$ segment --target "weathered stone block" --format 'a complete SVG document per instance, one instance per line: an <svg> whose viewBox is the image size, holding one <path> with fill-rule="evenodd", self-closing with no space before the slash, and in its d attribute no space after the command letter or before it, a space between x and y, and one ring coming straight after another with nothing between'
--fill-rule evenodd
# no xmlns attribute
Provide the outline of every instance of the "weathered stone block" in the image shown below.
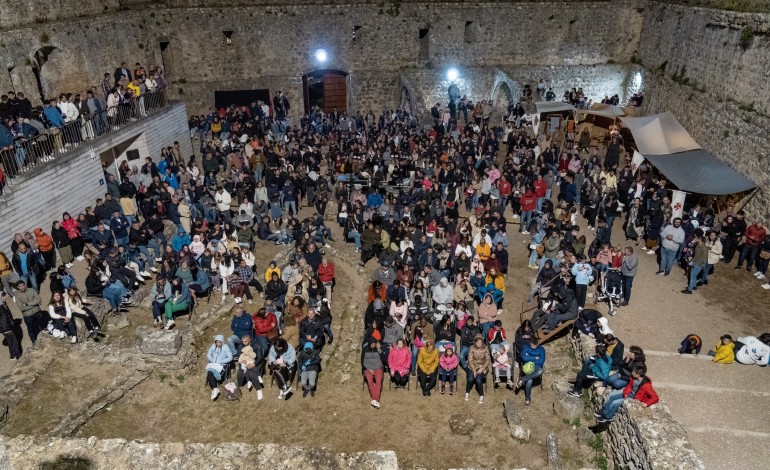
<svg viewBox="0 0 770 470"><path fill-rule="evenodd" d="M150 333L143 337L140 346L141 352L145 354L162 355L174 355L178 353L181 347L182 341L182 335L180 331L176 330L166 331L168 330L159 330Z"/></svg>

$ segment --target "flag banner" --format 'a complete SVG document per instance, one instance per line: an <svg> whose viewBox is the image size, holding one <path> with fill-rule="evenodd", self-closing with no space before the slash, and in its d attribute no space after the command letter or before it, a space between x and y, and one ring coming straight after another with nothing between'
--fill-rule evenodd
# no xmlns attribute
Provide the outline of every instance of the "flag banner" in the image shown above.
<svg viewBox="0 0 770 470"><path fill-rule="evenodd" d="M686 193L675 189L672 193L672 198L671 203L673 211L671 212L673 213L672 218L682 217L685 201Z"/></svg>
<svg viewBox="0 0 770 470"><path fill-rule="evenodd" d="M638 170L641 165L644 161L644 156L637 151L634 151L634 153L631 166L632 172L632 174L635 174Z"/></svg>

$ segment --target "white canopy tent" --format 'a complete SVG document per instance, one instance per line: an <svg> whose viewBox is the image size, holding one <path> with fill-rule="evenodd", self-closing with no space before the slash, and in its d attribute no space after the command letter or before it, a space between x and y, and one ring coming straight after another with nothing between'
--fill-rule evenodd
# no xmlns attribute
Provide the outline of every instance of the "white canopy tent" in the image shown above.
<svg viewBox="0 0 770 470"><path fill-rule="evenodd" d="M633 134L639 152L643 155L667 155L682 152L701 149L700 145L696 143L684 128L670 112L665 112L660 114L638 118L632 117L620 117L621 121Z"/></svg>

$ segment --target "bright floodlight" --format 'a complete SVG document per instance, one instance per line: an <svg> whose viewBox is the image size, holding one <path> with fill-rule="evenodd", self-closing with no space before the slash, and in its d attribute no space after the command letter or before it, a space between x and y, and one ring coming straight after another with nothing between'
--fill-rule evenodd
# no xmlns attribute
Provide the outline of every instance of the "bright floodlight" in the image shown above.
<svg viewBox="0 0 770 470"><path fill-rule="evenodd" d="M447 71L447 77L450 81L454 81L458 79L459 74L458 70L454 68L452 68Z"/></svg>
<svg viewBox="0 0 770 470"><path fill-rule="evenodd" d="M327 52L323 49L319 49L315 52L315 56L316 58L319 62L326 62L327 58Z"/></svg>

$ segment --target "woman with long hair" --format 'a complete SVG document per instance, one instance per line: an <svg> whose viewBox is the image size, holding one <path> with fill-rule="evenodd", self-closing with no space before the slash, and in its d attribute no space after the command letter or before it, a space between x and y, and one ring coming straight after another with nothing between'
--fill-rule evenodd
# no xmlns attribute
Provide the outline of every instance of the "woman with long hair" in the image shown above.
<svg viewBox="0 0 770 470"><path fill-rule="evenodd" d="M64 296L65 305L69 310L73 317L81 319L84 323L92 339L98 342L98 338L100 330L100 325L98 320L93 312L85 306L82 298L77 288L75 287L70 287L66 292Z"/></svg>

